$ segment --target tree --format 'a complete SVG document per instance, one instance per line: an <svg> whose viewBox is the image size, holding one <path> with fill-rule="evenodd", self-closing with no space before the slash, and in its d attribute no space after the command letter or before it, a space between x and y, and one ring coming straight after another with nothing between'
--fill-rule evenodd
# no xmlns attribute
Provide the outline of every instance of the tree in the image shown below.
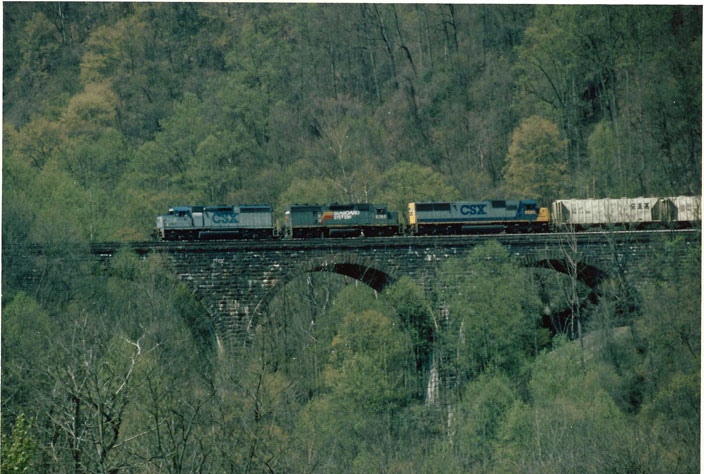
<svg viewBox="0 0 704 474"><path fill-rule="evenodd" d="M588 172L583 179L592 181L584 183L581 187L589 190L588 197L617 196L626 196L632 194L632 190L628 189L624 179L626 175L621 157L617 152L617 138L611 122L605 121L596 125L587 142L588 154Z"/></svg>
<svg viewBox="0 0 704 474"><path fill-rule="evenodd" d="M4 355L2 367L2 406L4 419L2 437L2 472L30 472L32 463L41 459L37 429L41 427L43 421L40 417L41 409L37 401L39 394L49 392L51 384L42 374L46 366L50 364L54 355L50 349L52 337L57 333L57 328L48 311L42 308L35 298L22 291L13 295L5 292L2 311L3 318L2 351ZM8 283L2 282L5 288Z"/></svg>
<svg viewBox="0 0 704 474"><path fill-rule="evenodd" d="M665 194L679 193L667 189L680 188L692 189L691 178L701 168L701 160L694 157L701 153L700 121L683 119L701 115L701 61L695 61L689 51L700 48L701 36L694 26L701 18L701 10L692 10L686 7L644 7L547 6L537 8L535 16L525 31L525 41L517 47L516 75L521 92L516 100L524 115L538 113L558 124L566 139L569 170L580 174L589 172L584 166L587 155L586 139L599 122L608 122L616 138L609 156L629 194L652 193L651 189L662 189ZM584 182L578 192L585 193L589 183ZM688 96L689 100L682 100L680 93Z"/></svg>
<svg viewBox="0 0 704 474"><path fill-rule="evenodd" d="M5 156L12 154L40 170L60 147L62 142L61 129L60 123L45 116L38 116L17 131L9 122L2 128L5 136ZM8 186L14 188L16 186Z"/></svg>
<svg viewBox="0 0 704 474"><path fill-rule="evenodd" d="M31 198L33 184L36 174L29 162L13 149L12 145L7 144L13 140L9 139L5 141L4 154L2 162L4 200L2 200L2 208L4 217L2 221L2 232L3 240L7 243L18 243L26 241L36 210ZM5 136L13 134L6 128L3 132Z"/></svg>
<svg viewBox="0 0 704 474"><path fill-rule="evenodd" d="M309 110L313 139L305 153L315 165L317 174L332 183L343 202L370 202L378 192L378 183L369 176L377 176L385 164L383 158L384 142L379 125L370 117L367 109L360 102L348 97L339 97L334 100L317 100Z"/></svg>
<svg viewBox="0 0 704 474"><path fill-rule="evenodd" d="M395 327L389 317L375 311L366 311L360 314L348 313L338 333L333 340L331 345L334 353L325 376L327 382L339 399L356 406L365 406L371 413L378 414L391 410L405 401L406 395L403 390L403 367L407 363L409 347L407 337Z"/></svg>
<svg viewBox="0 0 704 474"><path fill-rule="evenodd" d="M511 382L505 373L488 371L467 385L461 399L452 409L453 416L449 429L450 440L456 445L455 451L457 457L467 471L482 469L491 469L495 462L493 458L494 447L499 439L499 432L510 409L518 398L515 390Z"/></svg>
<svg viewBox="0 0 704 474"><path fill-rule="evenodd" d="M538 116L533 116L524 120L518 128L513 132L507 158L507 165L504 171L508 189L522 197L533 198L538 197L549 201L559 196L567 189L566 174L567 167L565 162L563 153L566 142L560 139L558 129L553 123Z"/></svg>
<svg viewBox="0 0 704 474"><path fill-rule="evenodd" d="M41 97L40 92L53 91L52 80L60 67L61 55L60 35L44 14L40 12L34 12L29 20L23 26L22 32L17 39L16 48L21 60L16 76L12 80L17 88L17 103L24 102L21 106L21 111L14 110L14 115L18 116L20 124L25 122L34 114L42 110L50 100L55 99L51 93L46 97Z"/></svg>
<svg viewBox="0 0 704 474"><path fill-rule="evenodd" d="M386 184L378 199L382 201L388 203L390 208L402 213L407 212L407 206L409 202L420 201L452 200L458 198L458 192L447 184L444 176L431 168L408 162L400 162L383 174L380 181Z"/></svg>
<svg viewBox="0 0 704 474"><path fill-rule="evenodd" d="M90 236L90 224L94 222L94 215L90 207L92 203L87 191L55 159L48 164L34 177L31 189L34 194L32 199L33 209L36 216L29 230L29 237L35 242L47 245L71 242L87 241Z"/></svg>
<svg viewBox="0 0 704 474"><path fill-rule="evenodd" d="M535 16L525 31L525 41L519 45L515 72L521 92L519 103L523 105L526 115L533 114L536 109L550 120L559 124L560 128L568 139L566 161L576 165L583 153L578 118L582 103L580 94L584 88L582 63L578 59L580 43L576 8L556 6L541 6L536 9Z"/></svg>
<svg viewBox="0 0 704 474"><path fill-rule="evenodd" d="M618 459L626 461L624 440L631 436L623 415L600 384L601 380L610 376L612 370L600 364L591 365L586 373L578 369L580 365L580 349L577 343L560 339L555 342L552 352L542 352L536 359L531 371L530 392L530 403L517 399L509 409L503 422L499 428L496 455L498 470L527 471L538 469L548 472L560 472L576 469L582 472L603 472L618 465Z"/></svg>
<svg viewBox="0 0 704 474"><path fill-rule="evenodd" d="M2 466L0 469L1 474L16 474L30 472L35 468L37 447L38 441L32 433L34 421L33 419L26 420L24 414L20 413L13 426L11 435L2 434Z"/></svg>
<svg viewBox="0 0 704 474"><path fill-rule="evenodd" d="M409 335L412 341L415 358L415 377L418 381L416 384L417 396L422 399L423 393L422 383L432 368L432 349L436 333L440 329L437 315L433 310L431 303L426 296L423 289L408 277L404 276L388 288L384 292L402 322L402 326Z"/></svg>
<svg viewBox="0 0 704 474"><path fill-rule="evenodd" d="M641 418L645 426L655 426L653 433L663 447L664 460L669 469L682 465L695 472L699 466L699 457L695 445L699 437L700 411L701 291L700 248L690 248L678 239L664 244L647 268L652 278L643 290L643 315L633 324L634 345L639 354L643 354L642 363L633 369L643 381L641 388L643 404Z"/></svg>
<svg viewBox="0 0 704 474"><path fill-rule="evenodd" d="M449 389L460 392L466 381L475 379L482 373L491 368L508 373L513 379L517 378L522 366L546 341L546 336L538 327L540 303L529 274L514 263L505 249L495 242L474 248L466 259L448 262L443 266L437 290L440 303L446 305L448 313L447 322L440 327L438 347Z"/></svg>
<svg viewBox="0 0 704 474"><path fill-rule="evenodd" d="M72 465L73 472L110 472L124 463L119 454L125 449L125 443L134 440L124 437L124 423L129 405L134 402L133 392L138 383L134 379L147 349L143 347L143 339L131 340L123 332L107 327L101 327L90 320L104 317L78 313L74 321L67 321L72 327L74 339L59 344L55 347L52 364L46 368L45 376L53 382L52 393L42 395L52 397L54 401L45 400L44 404L51 429L56 435L53 455L60 465Z"/></svg>
<svg viewBox="0 0 704 474"><path fill-rule="evenodd" d="M389 449L396 413L410 400L405 379L407 365L412 362L410 340L393 323L391 318L376 311L370 310L359 313L347 313L337 334L331 344L332 355L323 375L328 393L310 404L311 411L305 410L305 425L310 429L321 430L324 436L319 439L313 449L318 458L326 452L336 452L334 463L349 462L359 464L356 469L363 470L362 465L370 466L367 456L373 453L379 453ZM372 466L378 461L378 456L373 456Z"/></svg>
<svg viewBox="0 0 704 474"><path fill-rule="evenodd" d="M282 209L287 205L293 204L316 203L331 203L343 201L339 192L330 180L326 179L312 178L307 179L295 179L291 181L288 187L279 197L279 208Z"/></svg>

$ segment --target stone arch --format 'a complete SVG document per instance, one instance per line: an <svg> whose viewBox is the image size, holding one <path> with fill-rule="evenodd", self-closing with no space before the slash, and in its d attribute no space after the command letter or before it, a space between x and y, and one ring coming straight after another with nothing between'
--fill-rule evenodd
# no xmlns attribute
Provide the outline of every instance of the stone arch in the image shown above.
<svg viewBox="0 0 704 474"><path fill-rule="evenodd" d="M576 263L576 279L592 289L592 292L598 292L598 285L607 278L608 274L597 266L587 262L580 261ZM559 258L551 257L527 263L528 267L541 268L553 270L570 276L570 264L563 258Z"/></svg>
<svg viewBox="0 0 704 474"><path fill-rule="evenodd" d="M388 286L398 279L396 273L375 261L368 258L359 257L354 254L338 254L322 257L312 258L293 268L283 276L271 282L269 288L256 303L247 325L250 329L253 324L252 319L259 316L278 292L295 278L304 274L318 272L329 272L353 278L365 284L374 290L380 293Z"/></svg>
<svg viewBox="0 0 704 474"><path fill-rule="evenodd" d="M525 266L535 268L539 268L548 269L569 276L574 272L577 280L586 286L591 290L579 307L580 312L584 311L590 305L596 305L601 295L600 284L608 278L609 273L605 271L596 264L586 259L578 260L574 264L570 264L566 255L562 254L552 254L524 261ZM557 328L566 323L571 317L573 313L572 308L568 308L560 312L549 315L544 315L543 320L543 325L550 328L553 332L558 330Z"/></svg>

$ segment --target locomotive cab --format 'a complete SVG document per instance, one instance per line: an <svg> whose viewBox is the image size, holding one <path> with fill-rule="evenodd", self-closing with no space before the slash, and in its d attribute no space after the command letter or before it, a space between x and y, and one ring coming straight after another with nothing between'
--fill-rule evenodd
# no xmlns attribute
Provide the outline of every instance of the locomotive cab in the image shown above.
<svg viewBox="0 0 704 474"><path fill-rule="evenodd" d="M157 237L161 240L169 240L175 238L185 229L189 229L193 227L193 222L192 218L191 207L185 206L168 207L168 214L157 216L155 229Z"/></svg>
<svg viewBox="0 0 704 474"><path fill-rule="evenodd" d="M540 207L538 210L538 217L535 221L541 223L548 224L549 220L549 209L546 207Z"/></svg>
<svg viewBox="0 0 704 474"><path fill-rule="evenodd" d="M547 207L538 207L536 203L533 201L526 205L525 212L526 216L531 216L531 220L533 229L543 231L547 231L549 222L549 211ZM536 216L533 220L532 216Z"/></svg>

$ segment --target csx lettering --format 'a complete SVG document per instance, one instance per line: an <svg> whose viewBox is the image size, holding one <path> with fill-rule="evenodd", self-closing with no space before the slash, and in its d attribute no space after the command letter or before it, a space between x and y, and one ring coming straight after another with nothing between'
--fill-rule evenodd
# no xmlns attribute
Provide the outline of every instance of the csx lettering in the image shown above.
<svg viewBox="0 0 704 474"><path fill-rule="evenodd" d="M484 204L473 204L471 205L462 205L460 208L460 213L463 215L486 215L485 207L488 205Z"/></svg>
<svg viewBox="0 0 704 474"><path fill-rule="evenodd" d="M213 223L218 224L235 224L239 223L238 217L238 213L226 214L219 214L217 213L212 216Z"/></svg>

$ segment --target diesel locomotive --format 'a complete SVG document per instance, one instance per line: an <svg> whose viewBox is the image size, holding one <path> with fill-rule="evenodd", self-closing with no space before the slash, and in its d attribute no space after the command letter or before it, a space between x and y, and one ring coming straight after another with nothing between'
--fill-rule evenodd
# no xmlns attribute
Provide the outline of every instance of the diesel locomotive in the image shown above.
<svg viewBox="0 0 704 474"><path fill-rule="evenodd" d="M390 236L399 234L399 224L398 213L388 211L385 205L362 203L355 204L342 204L320 205L315 204L291 205L286 207L284 217L284 235L293 238L381 236Z"/></svg>
<svg viewBox="0 0 704 474"><path fill-rule="evenodd" d="M651 197L612 199L578 199L556 200L547 207L539 207L535 200L497 200L441 202L412 202L408 204L408 226L401 223L397 212L389 211L386 205L366 203L340 204L294 204L286 207L282 227L274 226L272 207L268 205L201 206L181 206L169 208L168 214L157 216L155 234L159 240L255 239L287 238L292 239L319 238L372 237L404 235L456 235L474 233L497 233L554 232L622 227L633 229L653 227L682 228L697 225L701 222L701 196L678 196L663 198Z"/></svg>
<svg viewBox="0 0 704 474"><path fill-rule="evenodd" d="M261 239L272 238L275 234L272 216L272 207L267 205L244 205L226 206L176 206L168 209L168 214L157 216L155 233L159 240L196 240L219 239Z"/></svg>
<svg viewBox="0 0 704 474"><path fill-rule="evenodd" d="M412 234L420 235L443 234L447 235L480 232L490 233L495 232L539 232L548 230L549 220L549 213L547 208L538 208L536 201L532 200L492 200L488 201L432 202L413 202L408 204L409 225Z"/></svg>

